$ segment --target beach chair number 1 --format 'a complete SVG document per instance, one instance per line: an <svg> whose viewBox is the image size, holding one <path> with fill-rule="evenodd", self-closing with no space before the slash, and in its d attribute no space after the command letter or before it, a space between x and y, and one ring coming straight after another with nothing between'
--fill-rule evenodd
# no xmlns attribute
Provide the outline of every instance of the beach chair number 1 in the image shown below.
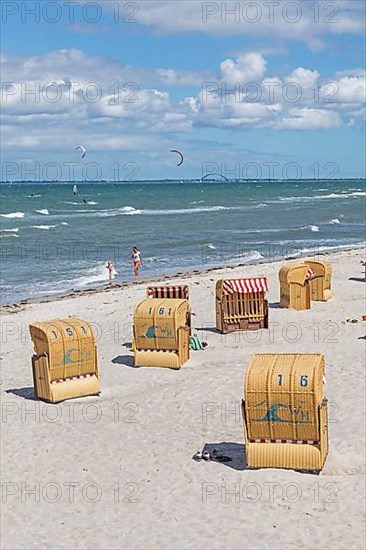
<svg viewBox="0 0 366 550"><path fill-rule="evenodd" d="M306 375L301 375L300 378L300 386L302 387L306 387L308 384L308 376ZM282 374L278 374L278 385L281 386L282 386L283 375Z"/></svg>

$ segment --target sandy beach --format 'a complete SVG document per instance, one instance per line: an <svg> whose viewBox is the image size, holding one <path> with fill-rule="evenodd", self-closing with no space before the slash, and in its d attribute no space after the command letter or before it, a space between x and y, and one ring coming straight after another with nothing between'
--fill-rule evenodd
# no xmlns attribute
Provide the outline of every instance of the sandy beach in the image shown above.
<svg viewBox="0 0 366 550"><path fill-rule="evenodd" d="M285 261L241 267L217 269L186 276L161 278L161 283L186 283L190 286L194 332L209 344L204 351L191 352L191 359L178 371L154 368L133 368L133 355L130 350L134 305L145 297L146 283L128 284L103 291L91 291L1 309L2 488L2 549L173 549L177 550L204 549L363 549L365 533L365 322L365 288L360 260L364 259L364 251L356 249L327 255L333 267L333 297L328 303L314 302L310 311L297 311L279 308L278 271ZM246 470L243 429L240 408L245 373L252 353L276 353L324 353L326 357L326 396L329 401L329 427L330 451L324 468L319 476L291 471L268 469ZM31 360L33 349L28 330L28 323L76 315L93 324L96 333L102 394L52 405L34 399ZM215 282L221 277L266 276L269 284L270 329L222 335L215 331ZM233 460L226 463L195 462L191 456L202 447L219 449ZM358 323L345 323L347 317L358 319Z"/></svg>

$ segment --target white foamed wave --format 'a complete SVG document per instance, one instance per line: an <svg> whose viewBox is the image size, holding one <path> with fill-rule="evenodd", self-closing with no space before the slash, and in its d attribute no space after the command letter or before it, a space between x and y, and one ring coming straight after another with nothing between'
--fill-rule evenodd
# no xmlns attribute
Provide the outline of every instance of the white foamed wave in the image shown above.
<svg viewBox="0 0 366 550"><path fill-rule="evenodd" d="M18 228L8 229L1 229L0 232L12 232L16 233L19 232L19 228L17 227Z"/></svg>
<svg viewBox="0 0 366 550"><path fill-rule="evenodd" d="M99 264L93 268L87 270L86 274L77 278L72 281L73 285L80 286L88 286L95 283L102 282L108 282L108 271L106 267L105 263Z"/></svg>
<svg viewBox="0 0 366 550"><path fill-rule="evenodd" d="M366 192L362 191L360 192L354 192L348 193L350 192L331 193L326 195L302 196L296 197L282 197L278 199L272 200L267 201L273 203L284 202L302 202L306 201L307 202L312 200L331 199L341 198L342 199L347 198L351 198L361 196L366 196Z"/></svg>
<svg viewBox="0 0 366 550"><path fill-rule="evenodd" d="M314 225L310 225L302 227L301 226L301 230L309 230L313 232L319 232L319 230L320 230L318 226Z"/></svg>
<svg viewBox="0 0 366 550"><path fill-rule="evenodd" d="M81 206L79 205L83 204L80 200L79 202L71 201L60 201L61 204L65 204L72 205ZM95 201L87 201L87 203L85 204L91 205L95 205L99 204Z"/></svg>
<svg viewBox="0 0 366 550"><path fill-rule="evenodd" d="M35 195L28 195L27 198L37 198L42 196L38 194L37 194Z"/></svg>
<svg viewBox="0 0 366 550"><path fill-rule="evenodd" d="M205 244L204 246L210 249L215 250L216 250L216 246L211 243L207 243L209 244Z"/></svg>
<svg viewBox="0 0 366 550"><path fill-rule="evenodd" d="M240 256L241 260L240 261L244 260L245 261L259 260L263 258L264 257L259 251L255 250L251 251L248 251L248 253L246 253Z"/></svg>
<svg viewBox="0 0 366 550"><path fill-rule="evenodd" d="M328 223L333 225L334 224L339 224L341 223L339 219L337 218L333 219L331 219Z"/></svg>
<svg viewBox="0 0 366 550"><path fill-rule="evenodd" d="M59 227L60 226L66 226L69 224L66 222L61 222L61 223L53 225L32 225L31 228L45 230L47 230Z"/></svg>
<svg viewBox="0 0 366 550"><path fill-rule="evenodd" d="M309 248L302 248L298 250L296 255L300 256L304 254L308 254L316 252L317 253L324 253L334 251L337 253L341 250L351 249L356 246L359 247L363 246L365 243L358 242L358 243L341 244L333 245L320 245L315 247Z"/></svg>
<svg viewBox="0 0 366 550"><path fill-rule="evenodd" d="M13 212L15 213L4 214L0 214L1 217L8 218L22 218L26 215L25 214L24 212Z"/></svg>
<svg viewBox="0 0 366 550"><path fill-rule="evenodd" d="M57 225L32 225L31 228L44 230L48 230L57 227Z"/></svg>
<svg viewBox="0 0 366 550"><path fill-rule="evenodd" d="M129 215L129 216L142 214L144 212L141 210L137 209L132 211L126 212L125 211L124 215Z"/></svg>
<svg viewBox="0 0 366 550"><path fill-rule="evenodd" d="M141 211L142 214L153 215L169 215L192 214L204 212L215 212L236 209L233 207L228 207L217 205L219 206L211 206L194 208L178 209L156 210L150 210L146 209Z"/></svg>
<svg viewBox="0 0 366 550"><path fill-rule="evenodd" d="M49 213L48 209L39 209L41 210L36 210L36 212L42 215L49 215Z"/></svg>
<svg viewBox="0 0 366 550"><path fill-rule="evenodd" d="M202 200L200 201L193 201L188 204L192 204L190 205L198 204L202 204L206 201Z"/></svg>
<svg viewBox="0 0 366 550"><path fill-rule="evenodd" d="M5 238L9 238L13 237L14 238L18 238L19 236L18 234L14 233L10 233L8 234L4 234L0 235L0 239Z"/></svg>
<svg viewBox="0 0 366 550"><path fill-rule="evenodd" d="M132 207L128 206L116 209L108 210L103 210L95 213L98 216L105 217L109 217L121 215L148 215L152 216L157 215L173 215L192 214L204 212L215 212L229 210L236 210L242 207L228 207L217 205L219 206L211 206L194 208L172 209L159 209L155 210L149 209L136 209Z"/></svg>

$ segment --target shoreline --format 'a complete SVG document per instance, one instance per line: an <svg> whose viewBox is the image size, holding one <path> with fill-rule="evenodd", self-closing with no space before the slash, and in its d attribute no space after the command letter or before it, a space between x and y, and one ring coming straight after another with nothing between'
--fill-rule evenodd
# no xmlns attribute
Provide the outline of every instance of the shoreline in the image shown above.
<svg viewBox="0 0 366 550"><path fill-rule="evenodd" d="M203 269L199 269L183 272L164 273L140 279L139 281L126 281L107 283L98 286L81 289L75 289L23 299L16 302L7 303L0 305L0 314L10 314L22 311L29 305L58 302L67 299L72 299L93 294L102 294L121 289L126 289L141 285L147 285L153 283L157 283L168 280L175 280L179 279L184 280L193 278L197 276L203 276L209 273L225 271L240 268L249 268L260 265L264 267L270 265L279 264L285 261L300 261L304 258L311 257L318 258L341 255L348 252L356 252L365 249L366 243L362 245L352 245L341 250L337 246L337 251L333 250L315 254L291 255L276 259L270 260L263 259L251 260L248 263L230 264Z"/></svg>

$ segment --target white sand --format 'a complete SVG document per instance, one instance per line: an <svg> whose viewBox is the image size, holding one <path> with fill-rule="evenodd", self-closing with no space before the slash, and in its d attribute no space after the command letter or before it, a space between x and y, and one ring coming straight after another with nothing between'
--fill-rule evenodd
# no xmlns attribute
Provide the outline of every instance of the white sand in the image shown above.
<svg viewBox="0 0 366 550"><path fill-rule="evenodd" d="M278 271L281 263L221 270L195 276L189 279L194 327L214 326L214 283L221 276L268 276L271 330L222 336L210 331L198 331L209 344L206 350L192 353L190 361L179 371L151 368L133 369L132 353L122 343L131 342L133 305L144 296L146 284L53 302L27 305L23 311L2 316L1 376L2 416L2 548L11 549L240 549L364 549L365 395L365 323L342 324L346 317L360 318L366 311L364 302L365 284L361 281L360 250L332 254L334 299L327 303L312 303L312 310L301 312L276 308L279 297ZM330 402L330 452L323 472L318 476L282 470L244 470L243 430L238 406L243 395L243 379L250 357L255 352L324 352L326 356L326 395ZM51 405L33 400L31 363L32 345L28 332L28 323L74 314L98 324L98 345L102 395ZM235 459L225 464L192 461L192 455L206 444L213 444ZM69 483L75 484L73 497Z"/></svg>

